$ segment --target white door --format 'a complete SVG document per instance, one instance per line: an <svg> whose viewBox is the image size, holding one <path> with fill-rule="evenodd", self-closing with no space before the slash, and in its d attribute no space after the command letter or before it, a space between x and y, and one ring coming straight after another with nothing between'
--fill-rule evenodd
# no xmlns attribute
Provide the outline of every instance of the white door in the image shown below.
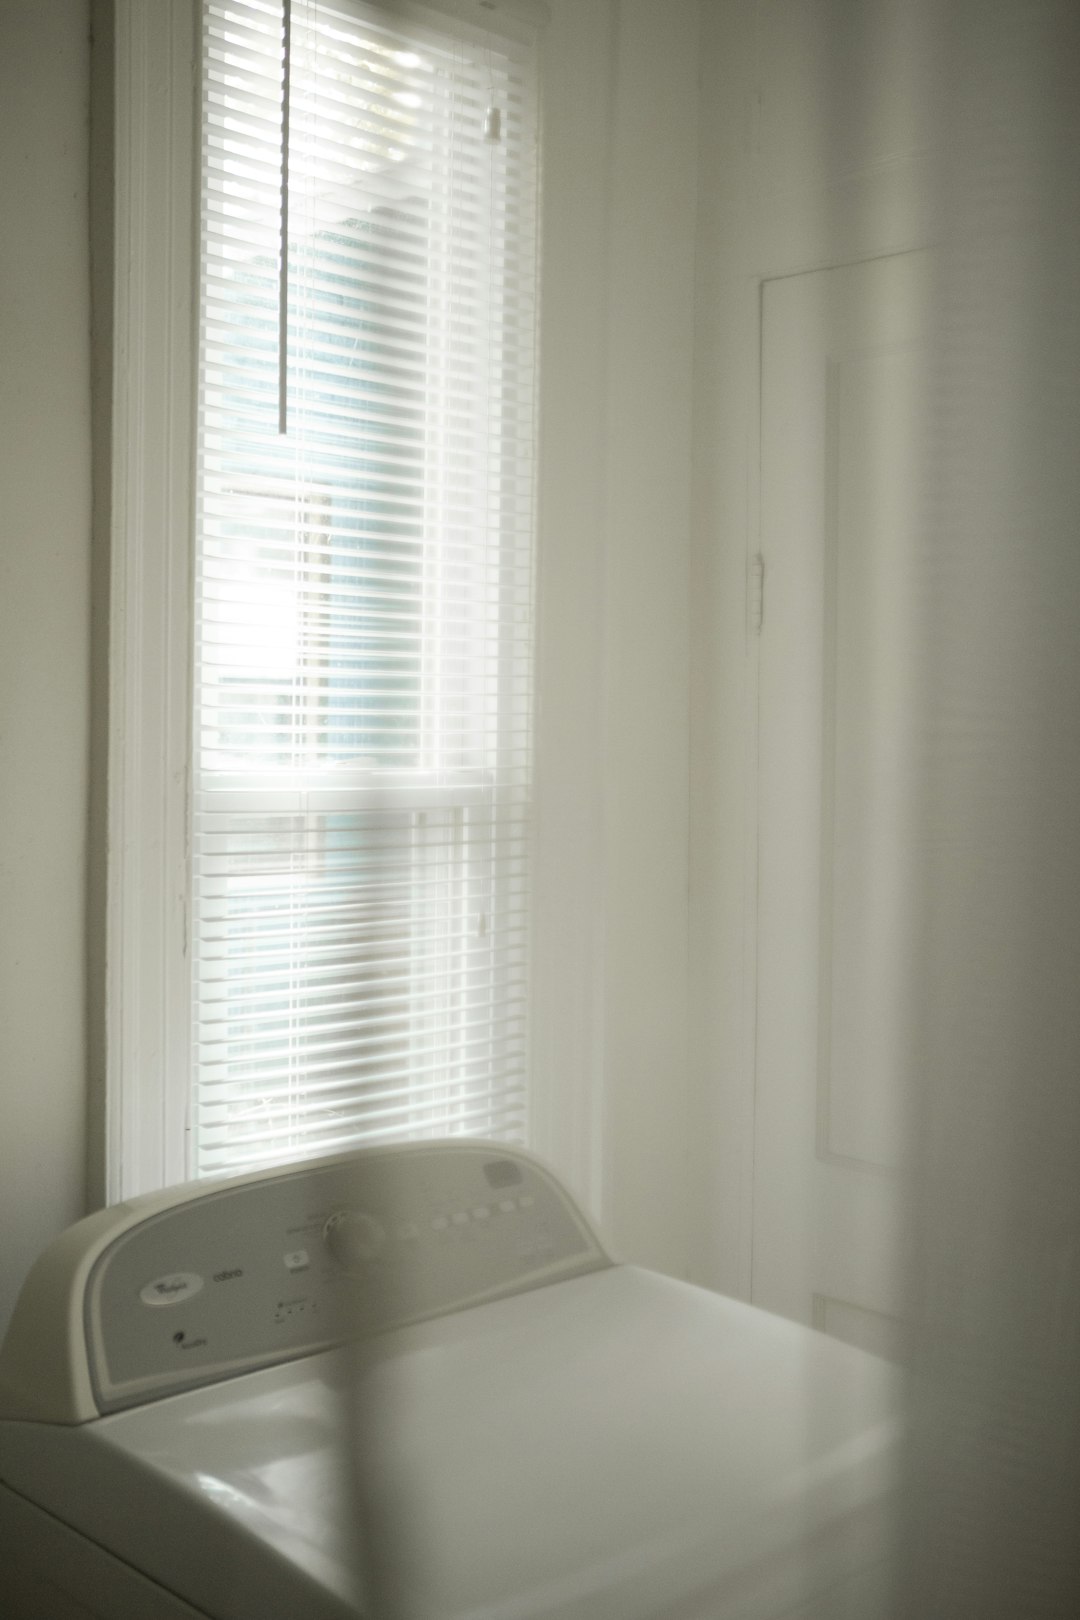
<svg viewBox="0 0 1080 1620"><path fill-rule="evenodd" d="M914 597L916 454L927 262L914 253L766 282L763 303L762 394L762 539L764 594L759 671L758 971L753 1274L754 1302L885 1354L902 1354L905 1098L910 1095L909 1012L913 964L914 733L917 619Z"/></svg>

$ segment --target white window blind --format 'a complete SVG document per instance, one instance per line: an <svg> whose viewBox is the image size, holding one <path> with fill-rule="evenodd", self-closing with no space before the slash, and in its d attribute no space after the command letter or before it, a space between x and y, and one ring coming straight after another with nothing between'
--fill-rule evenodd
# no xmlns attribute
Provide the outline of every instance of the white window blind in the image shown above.
<svg viewBox="0 0 1080 1620"><path fill-rule="evenodd" d="M193 1174L238 1170L369 1140L465 1133L519 1140L525 1129L536 271L536 118L531 45L463 22L346 0L292 3L288 110L286 432L279 431L283 61L281 0L208 0L203 27L203 179L195 619L193 810Z"/></svg>

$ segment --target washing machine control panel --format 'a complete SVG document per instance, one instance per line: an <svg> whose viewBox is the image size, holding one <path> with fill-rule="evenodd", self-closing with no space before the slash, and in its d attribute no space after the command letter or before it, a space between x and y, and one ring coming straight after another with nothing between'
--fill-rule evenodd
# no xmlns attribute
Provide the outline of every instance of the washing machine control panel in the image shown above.
<svg viewBox="0 0 1080 1620"><path fill-rule="evenodd" d="M100 1253L90 1272L85 1295L85 1332L91 1381L99 1411L109 1412L331 1346L355 1336L386 1330L610 1265L593 1231L559 1183L531 1157L491 1145L462 1142L360 1152L346 1161L318 1162L234 1184L210 1185L125 1230Z"/></svg>

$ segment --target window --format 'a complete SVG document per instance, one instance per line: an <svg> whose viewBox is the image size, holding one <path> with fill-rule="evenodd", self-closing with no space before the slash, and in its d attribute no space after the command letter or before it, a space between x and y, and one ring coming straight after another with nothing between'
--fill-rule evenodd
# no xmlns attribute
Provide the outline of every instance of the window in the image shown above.
<svg viewBox="0 0 1080 1620"><path fill-rule="evenodd" d="M158 1091L129 1087L115 1138L128 1165L114 1192L184 1175L235 1171L356 1143L461 1132L521 1140L526 1118L536 267L536 102L530 29L477 4L442 13L347 0L291 0L287 94L284 98L282 0L209 0L201 7L197 307L190 457L163 446L173 479L192 474L189 662L173 615L165 677L187 694L184 939L165 948ZM166 1144L162 1168L135 1169L131 1143L182 1122L185 1149ZM164 792L175 792L178 722L173 708L173 768L160 764ZM175 512L167 512L175 555L184 544Z"/></svg>

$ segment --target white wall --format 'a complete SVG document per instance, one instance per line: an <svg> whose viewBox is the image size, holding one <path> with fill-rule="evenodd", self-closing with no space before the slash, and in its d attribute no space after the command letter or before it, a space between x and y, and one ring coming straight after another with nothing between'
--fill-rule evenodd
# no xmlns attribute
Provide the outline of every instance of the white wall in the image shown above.
<svg viewBox="0 0 1080 1620"><path fill-rule="evenodd" d="M24 1272L48 1238L83 1213L85 1177L85 1026L84 937L88 763L90 444L88 169L89 20L86 0L8 0L0 9L0 507L0 1159L0 1321L3 1328Z"/></svg>
<svg viewBox="0 0 1080 1620"><path fill-rule="evenodd" d="M554 0L545 48L542 375L537 771L538 863L536 877L535 1140L598 1213L609 1241L620 1256L685 1274L693 1215L688 1199L687 986L690 461L693 376L693 266L696 205L698 0Z"/></svg>

